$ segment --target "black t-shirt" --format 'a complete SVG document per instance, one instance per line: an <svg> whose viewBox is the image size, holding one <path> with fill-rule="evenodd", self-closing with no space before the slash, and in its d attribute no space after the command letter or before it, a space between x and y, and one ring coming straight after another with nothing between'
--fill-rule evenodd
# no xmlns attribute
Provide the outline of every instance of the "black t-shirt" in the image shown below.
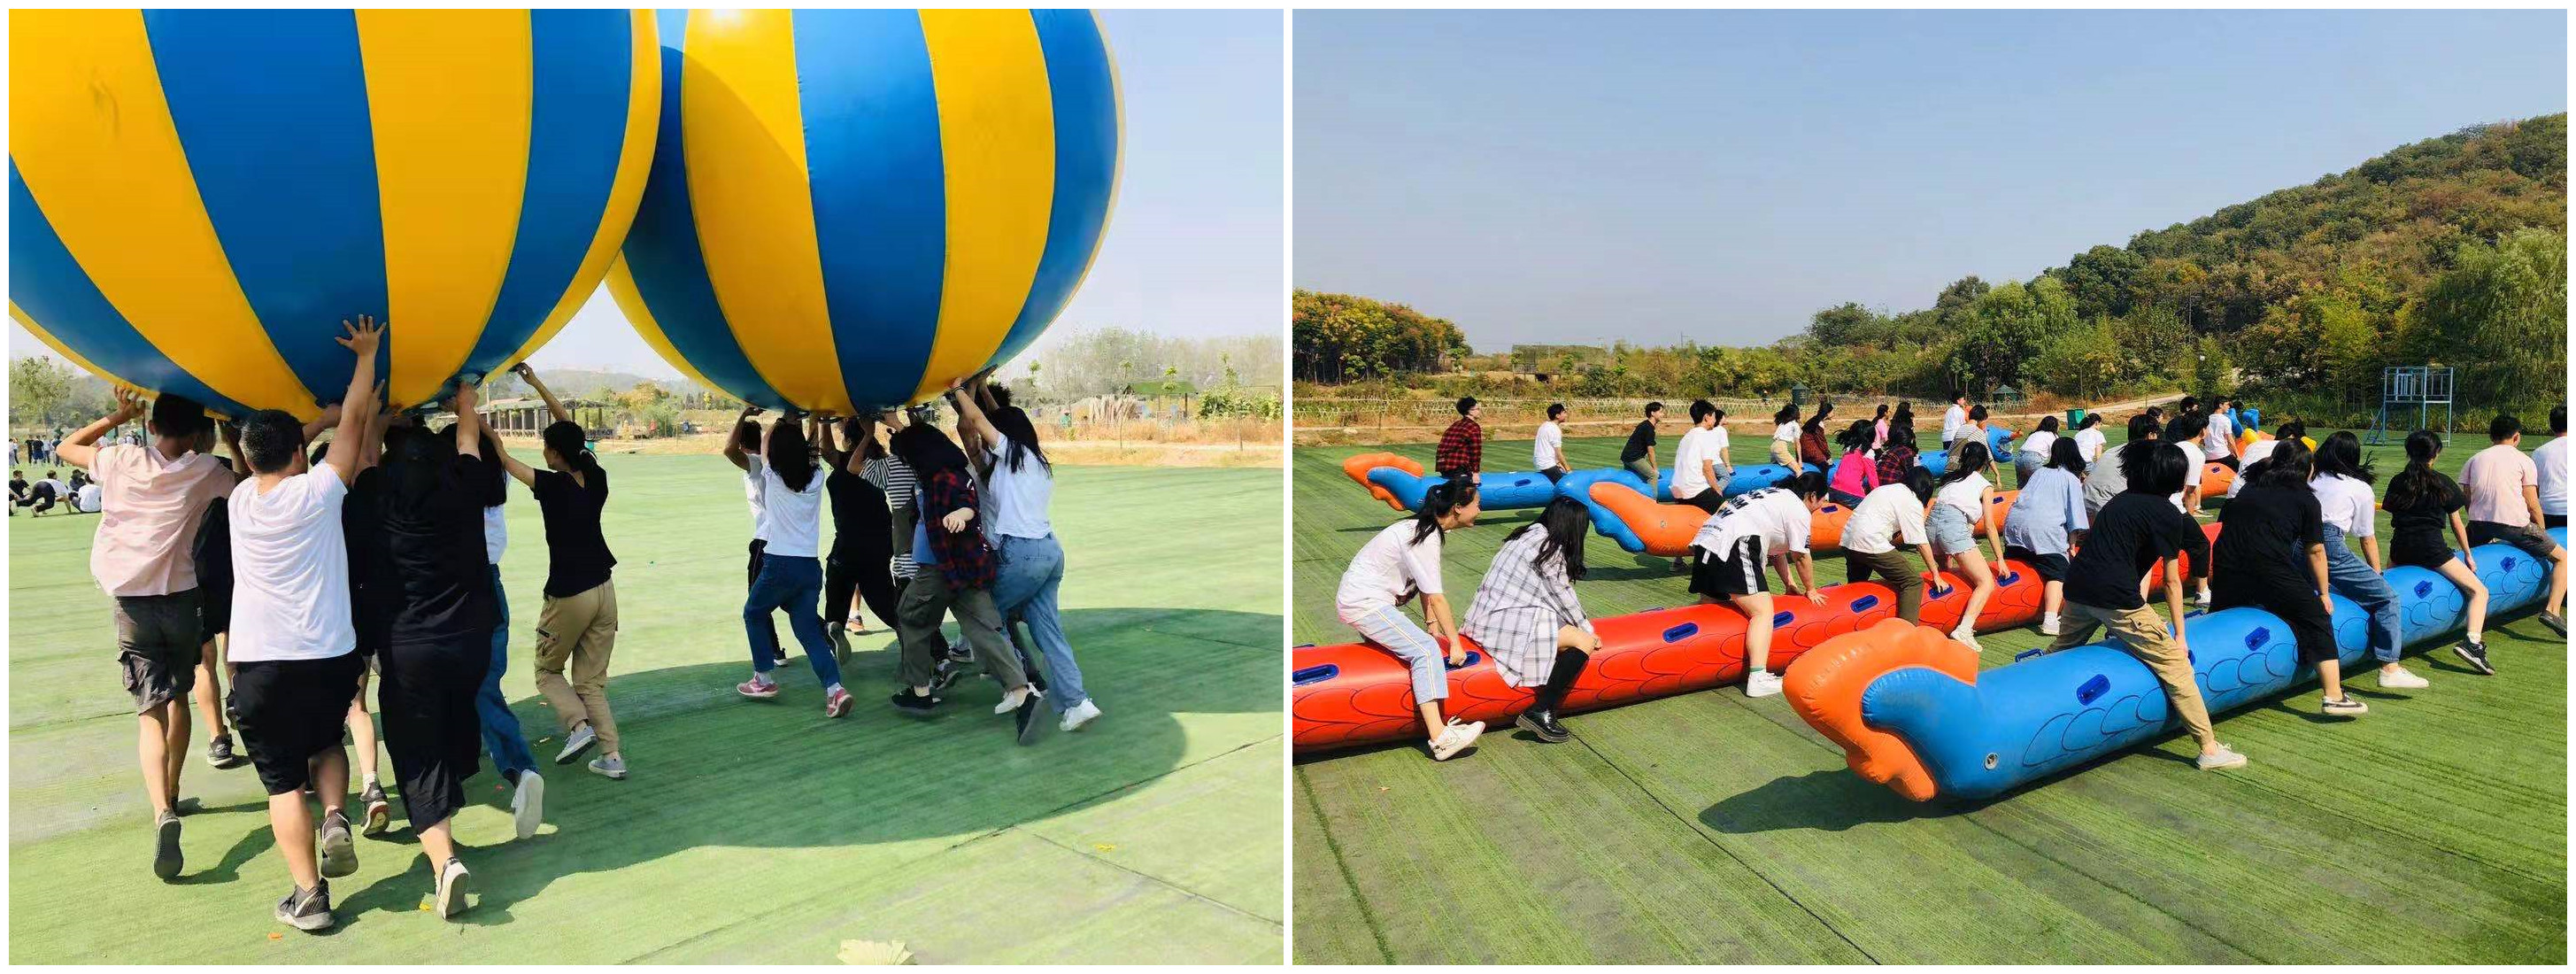
<svg viewBox="0 0 2576 974"><path fill-rule="evenodd" d="M884 491L861 476L850 472L842 465L833 465L826 477L826 488L835 531L832 547L835 552L856 552L865 548L864 542L878 542L882 546L891 546L890 533L891 516Z"/></svg>
<svg viewBox="0 0 2576 974"><path fill-rule="evenodd" d="M1655 445L1656 439L1654 424L1650 421L1641 420L1626 441L1621 453L1620 458L1623 463L1643 458L1649 449Z"/></svg>
<svg viewBox="0 0 2576 974"><path fill-rule="evenodd" d="M386 543L380 505L383 476L379 467L368 467L353 478L341 510L344 539L349 562L352 620L362 652L381 648L390 640L392 621L401 601Z"/></svg>
<svg viewBox="0 0 2576 974"><path fill-rule="evenodd" d="M605 471L595 469L583 474L588 484L577 483L571 474L545 470L535 472L532 492L540 507L548 545L549 574L542 592L549 597L567 597L585 592L607 582L615 560L604 541L599 520L610 490Z"/></svg>
<svg viewBox="0 0 2576 974"><path fill-rule="evenodd" d="M388 480L379 484L379 510L391 579L385 588L401 594L391 620L389 642L409 645L444 642L487 633L498 620L482 542L482 490L489 482L489 466L477 456L448 454L431 461L437 465L412 497Z"/></svg>
<svg viewBox="0 0 2576 974"><path fill-rule="evenodd" d="M29 482L22 478L13 478L9 483L10 493L13 498L26 496L29 485Z"/></svg>
<svg viewBox="0 0 2576 974"><path fill-rule="evenodd" d="M2142 607L2140 583L2148 569L2159 559L2185 552L2197 569L2208 565L2208 540L2196 523L2164 496L2124 491L2105 504L2069 567L2063 593L2066 600L2088 606L2122 610Z"/></svg>
<svg viewBox="0 0 2576 974"><path fill-rule="evenodd" d="M191 557L198 582L202 606L215 619L228 619L234 583L229 545L228 498L219 497L211 503L191 546Z"/></svg>
<svg viewBox="0 0 2576 974"><path fill-rule="evenodd" d="M2309 546L2323 544L2321 507L2315 493L2306 487L2284 488L2257 485L2245 487L2221 509L2219 521L2223 527L2212 554L2213 587L2251 594L2249 601L2261 601L2285 592L2314 595L2314 576L2308 553Z"/></svg>
<svg viewBox="0 0 2576 974"><path fill-rule="evenodd" d="M2431 470L2432 489L2421 491L2413 504L2402 506L2392 502L2384 505L2392 520L2391 543L2391 559L2407 561L2406 555L2440 553L2447 559L2449 550L2445 537L2451 514L2465 508L2465 497L2450 476ZM2393 499L2398 492L2392 489L2389 493Z"/></svg>

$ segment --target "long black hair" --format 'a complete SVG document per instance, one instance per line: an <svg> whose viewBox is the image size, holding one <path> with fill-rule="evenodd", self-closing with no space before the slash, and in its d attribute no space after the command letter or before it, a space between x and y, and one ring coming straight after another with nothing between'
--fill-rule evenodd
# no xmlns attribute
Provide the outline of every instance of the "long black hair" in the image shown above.
<svg viewBox="0 0 2576 974"><path fill-rule="evenodd" d="M1900 444L1910 449L1916 448L1917 440L1910 400L1899 403L1890 421L1888 440L1890 444Z"/></svg>
<svg viewBox="0 0 2576 974"><path fill-rule="evenodd" d="M579 425L570 421L556 421L545 427L541 434L542 443L576 470L586 475L598 472L600 468L588 445L585 433Z"/></svg>
<svg viewBox="0 0 2576 974"><path fill-rule="evenodd" d="M1960 447L1957 461L1952 463L1936 482L1943 487L1962 481L1970 475L1981 473L1992 463L1988 444L1980 440L1970 440Z"/></svg>
<svg viewBox="0 0 2576 974"><path fill-rule="evenodd" d="M1873 420L1855 420L1838 438L1839 443L1845 448L1845 452L1859 452L1867 450L1875 440L1875 428Z"/></svg>
<svg viewBox="0 0 2576 974"><path fill-rule="evenodd" d="M800 420L785 415L773 422L764 453L764 461L790 490L801 493L811 484L816 473L816 455L811 443L806 437Z"/></svg>
<svg viewBox="0 0 2576 974"><path fill-rule="evenodd" d="M2060 429L2060 418L2053 414L2043 418L2037 425L2036 432L2057 433Z"/></svg>
<svg viewBox="0 0 2576 974"><path fill-rule="evenodd" d="M2122 450L2120 461L2128 492L2167 496L2182 491L2189 467L2188 456L2178 444L2149 440L2138 440L2125 445Z"/></svg>
<svg viewBox="0 0 2576 974"><path fill-rule="evenodd" d="M1833 405L1829 400L1820 400L1816 411L1802 424L1802 428L1808 432L1821 433L1823 421L1832 413Z"/></svg>
<svg viewBox="0 0 2576 974"><path fill-rule="evenodd" d="M1889 404L1881 403L1876 408L1872 418L1873 422L1880 420L1888 419L1890 408Z"/></svg>
<svg viewBox="0 0 2576 974"><path fill-rule="evenodd" d="M2374 482L2375 473L2370 464L2361 462L2358 439L2349 431L2338 431L2325 439L2315 452L2315 476L2339 475L2352 478L2366 484Z"/></svg>
<svg viewBox="0 0 2576 974"><path fill-rule="evenodd" d="M994 410L987 419L1009 442L1008 451L996 462L1016 473L1022 471L1025 459L1034 458L1039 467L1051 473L1052 467L1040 444L1033 424L1023 409L1015 406L1006 406Z"/></svg>
<svg viewBox="0 0 2576 974"><path fill-rule="evenodd" d="M2243 472L2248 488L2261 487L2289 490L2306 490L2312 473L2322 474L2321 465L2315 462L2322 456L2312 453L2300 439L2280 440L2270 454L2250 466Z"/></svg>
<svg viewBox="0 0 2576 974"><path fill-rule="evenodd" d="M2440 437L2429 430L2419 429L2409 434L2403 444L2408 461L2405 467L2390 480L2384 504L2391 509L2411 509L2434 499L2447 500L2457 496L2458 488L2454 479L2430 466L2443 449Z"/></svg>
<svg viewBox="0 0 2576 974"><path fill-rule="evenodd" d="M1929 471L1919 465L1908 469L1901 483L1921 502L1928 504L1936 492L1936 481Z"/></svg>
<svg viewBox="0 0 2576 974"><path fill-rule="evenodd" d="M1552 501L1538 519L1515 529L1504 539L1507 543L1533 531L1545 532L1532 566L1543 566L1550 557L1561 558L1569 579L1579 581L1585 578L1584 535L1591 521L1587 506L1569 497L1559 496Z"/></svg>
<svg viewBox="0 0 2576 974"><path fill-rule="evenodd" d="M927 423L914 423L894 432L889 438L891 452L924 481L942 470L966 471L967 458L961 449L934 425Z"/></svg>
<svg viewBox="0 0 2576 974"><path fill-rule="evenodd" d="M2084 476L2087 466L2083 460L2081 447L2070 437L2059 437L2051 446L2047 467L2062 470L2079 477Z"/></svg>
<svg viewBox="0 0 2576 974"><path fill-rule="evenodd" d="M1426 493L1421 508L1413 519L1415 527L1412 543L1418 544L1441 529L1440 521L1458 508L1474 501L1478 492L1477 484L1468 480L1453 480L1432 486Z"/></svg>
<svg viewBox="0 0 2576 974"><path fill-rule="evenodd" d="M1773 420L1775 424L1796 421L1798 414L1798 410L1794 404L1784 404L1774 415Z"/></svg>

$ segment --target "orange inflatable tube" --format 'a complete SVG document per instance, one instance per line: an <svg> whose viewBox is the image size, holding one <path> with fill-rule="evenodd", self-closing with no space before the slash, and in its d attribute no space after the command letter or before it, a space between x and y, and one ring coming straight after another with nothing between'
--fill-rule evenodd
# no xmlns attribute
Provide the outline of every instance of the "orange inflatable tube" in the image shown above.
<svg viewBox="0 0 2576 974"><path fill-rule="evenodd" d="M1974 684L1980 666L1977 654L1930 626L1911 626L1893 617L1830 639L1802 655L1801 664L1786 671L1783 690L1791 706L1804 719L1847 752L1847 764L1865 779L1888 785L1911 800L1927 801L1937 793L1936 782L1909 745L1894 735L1867 726L1862 715L1862 696L1871 679L1844 678L1847 673L1875 676L1902 667L1916 666L1932 668L1964 683Z"/></svg>
<svg viewBox="0 0 2576 974"><path fill-rule="evenodd" d="M1365 488L1376 498L1400 512L1407 510L1387 489L1368 480L1368 471L1380 467L1395 467L1415 476L1421 476L1424 468L1417 462L1398 454L1389 452L1374 452L1354 455L1344 460L1341 467L1346 476Z"/></svg>
<svg viewBox="0 0 2576 974"><path fill-rule="evenodd" d="M1588 490L1593 501L1620 518L1644 546L1645 553L1662 557L1681 557L1687 554L1692 539L1710 516L1695 505L1675 503L1659 503L1620 483L1596 482ZM1843 532L1854 511L1850 507L1836 502L1829 502L1814 512L1809 543L1811 554L1822 555L1840 552ZM1996 491L1994 502L1998 525L2017 497L2017 491ZM1973 525L1975 535L1982 538L1986 533L1982 519Z"/></svg>

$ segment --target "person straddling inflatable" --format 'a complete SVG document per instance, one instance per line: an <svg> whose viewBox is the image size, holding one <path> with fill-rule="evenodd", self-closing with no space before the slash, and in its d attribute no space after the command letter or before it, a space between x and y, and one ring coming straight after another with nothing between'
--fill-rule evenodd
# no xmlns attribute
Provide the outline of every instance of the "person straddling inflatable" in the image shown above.
<svg viewBox="0 0 2576 974"><path fill-rule="evenodd" d="M2461 512L2468 502L2454 481L2431 465L2444 446L2439 436L2426 429L2410 432L2404 444L2408 464L2389 482L2383 505L2393 519L2389 564L2411 565L2435 571L2461 590L2466 600L2464 640L2453 648L2463 661L2486 676L2495 674L2482 640L2490 593L2476 573L2475 556ZM2456 555L2445 541L2443 531L2447 525L2462 546Z"/></svg>
<svg viewBox="0 0 2576 974"><path fill-rule="evenodd" d="M1726 461L1726 435L1718 425L1723 414L1705 400L1694 400L1690 407L1692 427L1684 432L1676 448L1671 490L1676 501L1713 513L1723 501L1723 489L1732 470ZM1687 568L1687 559L1676 556L1671 565L1677 574Z"/></svg>
<svg viewBox="0 0 2576 974"><path fill-rule="evenodd" d="M2317 668L2324 715L2355 718L2368 712L2367 705L2345 693L2333 628L2329 547L2319 493L2309 487L2313 461L2305 446L2294 441L2277 448L2250 477L2253 483L2219 513L2224 529L2213 546L2212 563L2216 608L2251 607L2266 611L2286 623L2295 641L2300 662Z"/></svg>
<svg viewBox="0 0 2576 974"><path fill-rule="evenodd" d="M2072 435L2079 448L2081 458L2088 468L2101 462L2107 440L2100 428L2104 420L2100 412L2088 412Z"/></svg>
<svg viewBox="0 0 2576 974"><path fill-rule="evenodd" d="M1839 461L1830 467L1829 499L1848 507L1856 506L1868 494L1882 485L1877 465L1870 455L1870 445L1875 434L1872 421L1860 420L1851 424L1837 439L1844 451Z"/></svg>
<svg viewBox="0 0 2576 974"><path fill-rule="evenodd" d="M1798 439L1798 462L1787 465L1793 470L1800 469L1801 464L1811 466L1820 471L1825 470L1833 461L1829 439L1824 425L1834 408L1829 401L1820 401L1818 408L1800 427Z"/></svg>
<svg viewBox="0 0 2576 974"><path fill-rule="evenodd" d="M543 470L532 469L494 442L495 457L511 478L529 487L540 508L549 555L533 672L535 684L567 736L555 762L567 765L595 745L602 754L587 763L587 770L613 780L626 778L621 739L605 690L619 625L618 605L612 573L616 560L605 542L601 521L611 481L588 447L585 432L531 370L520 374L544 399L554 420L541 431Z"/></svg>
<svg viewBox="0 0 2576 974"><path fill-rule="evenodd" d="M1890 405L1884 402L1876 408L1872 421L1872 437L1868 452L1873 458L1883 448L1887 440L1888 433Z"/></svg>
<svg viewBox="0 0 2576 974"><path fill-rule="evenodd" d="M772 613L785 610L791 631L802 648L824 694L824 712L828 718L844 717L853 701L842 682L836 656L818 613L823 585L820 535L826 478L818 467L818 457L802 431L801 418L783 415L768 426L756 466L761 485L763 535L768 539L760 558L761 568L741 609L754 667L753 677L735 687L742 697L758 700L775 699L781 690L770 674L783 647L763 641L774 636Z"/></svg>
<svg viewBox="0 0 2576 974"><path fill-rule="evenodd" d="M1934 496L1934 479L1928 471L1917 468L1907 471L1902 481L1874 488L1855 508L1845 526L1842 540L1848 583L1863 582L1874 573L1897 591L1897 616L1909 624L1919 624L1925 583L1916 568L1894 550L1897 543L1913 546L1923 565L1931 568L1938 584L1939 559L1930 545L1924 510Z"/></svg>
<svg viewBox="0 0 2576 974"><path fill-rule="evenodd" d="M1795 404L1784 404L1774 415L1775 429L1769 446L1771 462L1794 471L1800 470L1799 447L1798 442L1802 432Z"/></svg>
<svg viewBox="0 0 2576 974"><path fill-rule="evenodd" d="M2023 440L2015 457L2016 487L2026 487L2036 472L2052 463L2052 445L2059 437L2060 423L2058 417L2051 415L2042 418L2033 433Z"/></svg>
<svg viewBox="0 0 2576 974"><path fill-rule="evenodd" d="M2097 518L2109 501L2128 488L2124 465L2118 461L2119 450L2105 453L2103 462L2089 463L2085 477L2084 500L2088 520ZM2127 420L2127 443L2157 442L2160 438L2160 429L2152 414L2139 414Z"/></svg>
<svg viewBox="0 0 2576 974"><path fill-rule="evenodd" d="M1785 486L1765 488L1734 496L1702 525L1690 545L1695 560L1688 591L1698 595L1700 604L1731 604L1745 615L1746 697L1762 697L1779 694L1783 680L1768 669L1770 645L1774 631L1773 600L1766 585L1765 561L1777 568L1790 595L1803 595L1819 606L1825 602L1815 583L1809 541L1813 515L1825 502L1826 486L1824 474L1812 471L1797 475ZM1790 581L1793 564L1799 581Z"/></svg>
<svg viewBox="0 0 2576 974"><path fill-rule="evenodd" d="M2058 437L2052 441L2049 464L2025 476L2003 525L2004 557L2028 564L2044 583L2040 633L2055 636L2062 627L2063 584L2074 539L2090 526L2083 498L2083 477L2087 469L2075 440Z"/></svg>
<svg viewBox="0 0 2576 974"><path fill-rule="evenodd" d="M1003 687L1004 695L992 713L1013 715L1020 743L1031 744L1048 724L1036 715L1047 703L1030 681L1016 651L1003 640L1003 620L992 596L997 575L994 552L978 520L982 502L965 452L932 424L916 421L892 437L891 450L910 467L918 481L916 505L920 514L912 541L917 570L905 588L896 613L903 687L893 695L892 704L906 716L932 717L942 700L933 694L939 661L946 648L940 629L943 619L953 613L977 663Z"/></svg>
<svg viewBox="0 0 2576 974"><path fill-rule="evenodd" d="M1417 515L1382 529L1360 549L1342 575L1336 595L1336 616L1368 641L1404 660L1410 670L1413 693L1426 727L1430 757L1445 762L1474 743L1484 730L1484 723L1443 718L1442 702L1450 695L1442 657L1453 667L1467 662L1440 576L1445 532L1472 525L1480 511L1477 489L1470 483L1451 481L1430 488ZM1425 625L1416 625L1400 608L1418 596Z"/></svg>
<svg viewBox="0 0 2576 974"><path fill-rule="evenodd" d="M1660 475L1655 456L1656 432L1664 411L1663 403L1659 402L1648 402L1644 409L1644 417L1624 443L1620 457L1623 467L1643 480L1647 486L1646 493L1651 496Z"/></svg>
<svg viewBox="0 0 2576 974"><path fill-rule="evenodd" d="M1552 403L1546 408L1545 419L1536 430L1533 442L1533 459L1535 468L1553 484L1559 482L1570 472L1563 455L1563 433L1561 422L1566 410L1562 403Z"/></svg>
<svg viewBox="0 0 2576 974"><path fill-rule="evenodd" d="M2199 745L2198 767L2204 770L2242 767L2248 759L2222 744L2214 733L2196 679L2185 636L2185 607L2182 595L2185 557L2200 575L2210 556L2207 538L2191 519L2174 508L2165 495L2180 487L2187 458L2178 446L2143 439L2124 445L2116 456L2129 486L2102 509L2069 565L2062 630L2047 648L2051 653L2085 644L2097 629L2106 627L2120 647L2146 665L2166 691L2171 709ZM2141 581L2150 566L2162 558L2170 626L2144 605Z"/></svg>
<svg viewBox="0 0 2576 974"><path fill-rule="evenodd" d="M2332 591L2354 601L2368 616L2368 643L2379 665L2378 685L2386 689L2424 689L2429 682L2400 665L2404 642L2397 594L2383 576L2385 568L2375 531L2376 499L2370 485L2376 475L2360 461L2359 440L2349 431L2340 431L2328 437L2312 455L2310 487L2318 497L2322 510L2324 541ZM2363 556L2356 557L2346 539L2359 539Z"/></svg>
<svg viewBox="0 0 2576 974"><path fill-rule="evenodd" d="M1059 601L1064 572L1064 554L1049 517L1053 485L1051 464L1024 409L1009 404L1007 390L991 389L980 378L964 389L952 383L948 397L958 414L960 429L971 431L984 474L989 520L982 526L997 552L998 566L992 595L1004 623L1023 621L1044 662L1048 694L1062 731L1077 731L1102 714L1085 690L1082 674L1062 625Z"/></svg>
<svg viewBox="0 0 2576 974"><path fill-rule="evenodd" d="M2564 528L2567 524L2568 506L2569 450L2566 432L2566 407L2563 403L2552 407L2549 420L2552 439L2533 452L2533 459L2538 473L2538 491L2544 528Z"/></svg>
<svg viewBox="0 0 2576 974"><path fill-rule="evenodd" d="M239 482L230 466L197 449L208 422L202 406L178 395L162 395L150 405L152 446L91 446L100 436L146 413L138 394L119 388L114 412L72 434L58 447L64 461L94 472L105 495L89 558L92 577L110 597L118 660L138 721L137 753L157 836L153 870L160 879L173 880L183 866L177 798L191 733L190 697L202 660L201 591L188 546L211 504Z"/></svg>
<svg viewBox="0 0 2576 974"><path fill-rule="evenodd" d="M2521 426L2518 417L2503 413L2492 420L2489 433L2492 445L2472 456L2463 469L2459 483L2468 497L2467 522L2471 546L2495 541L2509 544L2537 558L2549 559L2552 565L2548 598L2541 604L2540 621L2562 637L2567 631L2563 613L2569 587L2567 552L2538 526L2546 521L2538 494L2539 474L2531 457L2520 452Z"/></svg>
<svg viewBox="0 0 2576 974"><path fill-rule="evenodd" d="M1444 477L1453 480L1461 479L1480 482L1482 453L1484 435L1478 419L1482 412L1475 397L1462 397L1454 405L1460 417L1445 430L1435 450L1434 470Z"/></svg>
<svg viewBox="0 0 2576 974"><path fill-rule="evenodd" d="M1975 635L1975 625L1985 605L1998 588L1993 569L2004 560L2003 536L1995 521L1992 485L1985 475L1994 468L1986 444L1975 439L1961 440L1950 466L1936 482L1934 507L1926 519L1936 553L1953 563L1953 569L1971 585L1969 597L1949 638L1982 651ZM1977 546L1974 534L1981 525L1995 556L1991 565Z"/></svg>
<svg viewBox="0 0 2576 974"><path fill-rule="evenodd" d="M1887 439L1876 455L1880 484L1885 485L1903 482L1909 473L1918 467L1917 434L1913 427L1910 403L1899 403L1889 427Z"/></svg>
<svg viewBox="0 0 2576 974"><path fill-rule="evenodd" d="M1969 398L1964 391L1954 395L1944 414L1941 439L1943 453L1952 452L1956 442L1964 436L1971 435L1969 429Z"/></svg>
<svg viewBox="0 0 2576 974"><path fill-rule="evenodd" d="M1460 632L1485 649L1508 686L1534 689L1532 703L1517 716L1516 724L1547 743L1564 742L1571 735L1556 718L1558 709L1600 642L1575 592L1574 583L1584 577L1583 542L1590 521L1587 506L1571 498L1555 498L1537 520L1516 529L1507 536L1477 588Z"/></svg>
<svg viewBox="0 0 2576 974"><path fill-rule="evenodd" d="M2241 471L2236 444L2238 429L2233 398L2220 398L2206 418L2206 426L2200 441L2208 461L2220 463L2234 470Z"/></svg>
<svg viewBox="0 0 2576 974"><path fill-rule="evenodd" d="M2239 476L2231 482L2225 496L2231 499L2240 494L2246 479L2243 474L2269 455L2281 439L2304 439L2304 425L2294 419L2281 424L2273 439L2262 439L2246 445L2238 451L2239 466Z"/></svg>
<svg viewBox="0 0 2576 974"><path fill-rule="evenodd" d="M227 507L235 582L228 654L235 669L232 695L238 725L266 794L271 831L294 885L275 907L274 918L302 930L317 931L335 925L326 877L348 876L358 867L345 812L349 765L340 737L364 667L352 621L341 509L359 467L358 457L373 410L353 406L341 412L322 467L305 467L302 424L286 412L264 409L244 423L244 441L253 476L233 489ZM344 402L363 403L375 383L376 360L384 329L362 316L337 341L356 355ZM319 828L303 796L308 784L324 806ZM317 859L317 835L325 853Z"/></svg>
<svg viewBox="0 0 2576 974"><path fill-rule="evenodd" d="M2177 414L2163 429L2162 441L2184 449L2189 466L2183 488L2171 497L2179 510L2194 517L2207 516L2202 507L2201 487L2206 464L2206 456L2199 442L2208 418L2198 412L2186 410Z"/></svg>

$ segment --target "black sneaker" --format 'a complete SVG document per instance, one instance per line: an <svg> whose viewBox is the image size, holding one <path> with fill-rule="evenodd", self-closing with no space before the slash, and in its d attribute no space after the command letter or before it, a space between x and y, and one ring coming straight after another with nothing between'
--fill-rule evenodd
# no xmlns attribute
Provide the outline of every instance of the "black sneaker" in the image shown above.
<svg viewBox="0 0 2576 974"><path fill-rule="evenodd" d="M1516 719L1517 726L1530 732L1542 741L1550 743L1560 743L1570 740L1570 733L1555 717L1552 711L1531 708L1522 712Z"/></svg>
<svg viewBox="0 0 2576 974"><path fill-rule="evenodd" d="M370 783L363 789L360 799L364 806L362 834L371 837L383 836L389 829L390 816L389 801L380 784Z"/></svg>
<svg viewBox="0 0 2576 974"><path fill-rule="evenodd" d="M2563 637L2569 634L2564 618L2554 613L2543 612L2539 616L2540 621L2547 627L2551 629L2558 635Z"/></svg>
<svg viewBox="0 0 2576 974"><path fill-rule="evenodd" d="M910 717L925 718L935 716L942 701L937 695L924 696L915 694L909 689L898 690L893 696L892 703L898 712Z"/></svg>
<svg viewBox="0 0 2576 974"><path fill-rule="evenodd" d="M156 821L156 840L153 873L160 879L167 881L175 879L183 867L183 859L180 841L181 833L181 820L174 810L162 813Z"/></svg>
<svg viewBox="0 0 2576 974"><path fill-rule="evenodd" d="M210 740L207 748L206 759L211 766L218 769L230 769L246 763L246 757L236 752L231 737L227 735L219 735Z"/></svg>
<svg viewBox="0 0 2576 974"><path fill-rule="evenodd" d="M960 664L970 662L973 656L971 644L961 637L958 641L949 644L946 649L945 658Z"/></svg>
<svg viewBox="0 0 2576 974"><path fill-rule="evenodd" d="M2366 703L2350 698L2348 694L2342 698L2322 700L2321 711L2327 716L2348 717L2358 717L2369 712Z"/></svg>
<svg viewBox="0 0 2576 974"><path fill-rule="evenodd" d="M934 695L951 687L962 672L965 664L949 658L942 658L934 667L934 672L929 688Z"/></svg>
<svg viewBox="0 0 2576 974"><path fill-rule="evenodd" d="M274 913L275 919L305 932L315 932L331 928L337 923L331 911L328 884L326 879L309 891L291 887L290 894L279 902Z"/></svg>
<svg viewBox="0 0 2576 974"><path fill-rule="evenodd" d="M343 877L354 873L358 865L349 823L342 811L334 810L326 815L319 830L319 870L323 876L333 878Z"/></svg>
<svg viewBox="0 0 2576 974"><path fill-rule="evenodd" d="M434 896L436 913L443 919L453 919L468 907L467 897L471 887L471 875L459 859L450 856L441 871Z"/></svg>
<svg viewBox="0 0 2576 974"><path fill-rule="evenodd" d="M2453 647L2453 651L2466 664L2484 675L2494 675L2494 671L2490 662L2483 644L2464 640Z"/></svg>
<svg viewBox="0 0 2576 974"><path fill-rule="evenodd" d="M1055 721L1051 720L1041 691L1031 689L1014 712L1018 743L1024 746L1034 744L1055 726Z"/></svg>

